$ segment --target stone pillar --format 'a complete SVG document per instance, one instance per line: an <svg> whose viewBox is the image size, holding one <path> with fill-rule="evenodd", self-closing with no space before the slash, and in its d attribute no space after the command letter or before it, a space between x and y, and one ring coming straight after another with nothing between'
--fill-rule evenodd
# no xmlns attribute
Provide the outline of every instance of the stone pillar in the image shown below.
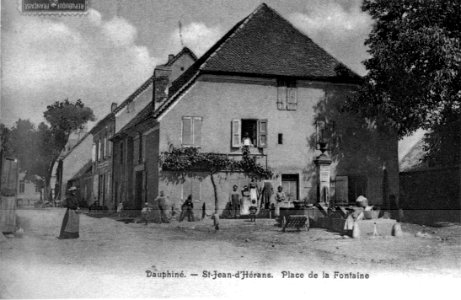
<svg viewBox="0 0 461 300"><path fill-rule="evenodd" d="M330 205L330 170L331 160L326 153L322 153L315 159L315 163L317 168L318 188L318 203L324 204L328 206Z"/></svg>

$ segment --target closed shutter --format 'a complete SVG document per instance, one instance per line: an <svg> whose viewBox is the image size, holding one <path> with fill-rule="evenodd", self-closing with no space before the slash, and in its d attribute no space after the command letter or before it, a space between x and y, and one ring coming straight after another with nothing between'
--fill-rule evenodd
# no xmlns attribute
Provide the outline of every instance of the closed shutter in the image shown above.
<svg viewBox="0 0 461 300"><path fill-rule="evenodd" d="M232 135L232 146L233 148L237 148L241 147L241 120L239 119L233 119L231 123Z"/></svg>
<svg viewBox="0 0 461 300"><path fill-rule="evenodd" d="M277 87L277 109L282 110L286 109L285 104L287 97L287 87L283 85L281 85Z"/></svg>
<svg viewBox="0 0 461 300"><path fill-rule="evenodd" d="M200 117L194 117L193 120L193 145L197 147L201 146L201 134L202 122L202 118Z"/></svg>
<svg viewBox="0 0 461 300"><path fill-rule="evenodd" d="M191 145L193 144L192 135L192 118L190 117L183 117L182 122L182 145Z"/></svg>
<svg viewBox="0 0 461 300"><path fill-rule="evenodd" d="M287 110L296 110L297 108L297 88L295 87L288 87L287 92Z"/></svg>
<svg viewBox="0 0 461 300"><path fill-rule="evenodd" d="M262 120L258 120L258 124L257 129L258 129L257 136L257 145L259 148L263 148L267 147L268 126L268 122L267 119L260 119Z"/></svg>
<svg viewBox="0 0 461 300"><path fill-rule="evenodd" d="M103 155L103 149L104 151L103 146L102 140L101 138L98 142L99 146L99 157L98 161L100 161L104 158Z"/></svg>

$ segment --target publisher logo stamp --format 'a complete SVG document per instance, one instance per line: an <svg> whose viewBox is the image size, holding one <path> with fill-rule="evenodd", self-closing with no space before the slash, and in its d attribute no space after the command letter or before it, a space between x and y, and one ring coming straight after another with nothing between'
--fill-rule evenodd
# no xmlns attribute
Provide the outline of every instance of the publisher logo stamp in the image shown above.
<svg viewBox="0 0 461 300"><path fill-rule="evenodd" d="M88 0L20 0L20 9L22 13L29 14L82 14L88 12Z"/></svg>

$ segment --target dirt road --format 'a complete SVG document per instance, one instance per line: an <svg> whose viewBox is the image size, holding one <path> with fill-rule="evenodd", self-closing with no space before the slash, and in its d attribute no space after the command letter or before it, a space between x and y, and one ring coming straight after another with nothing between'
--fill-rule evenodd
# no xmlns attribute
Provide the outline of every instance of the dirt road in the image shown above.
<svg viewBox="0 0 461 300"><path fill-rule="evenodd" d="M257 220L256 224L241 220L221 220L221 229L217 232L213 229L211 220L192 223L148 224L126 224L107 218L93 218L81 214L80 227L80 240L57 240L64 209L45 209L40 210L19 210L18 214L25 231L23 238L9 238L0 244L0 296L9 298L150 297L230 296L235 297L248 295L248 290L256 291L260 294L283 295L286 289L309 293L313 284L320 286L350 287L351 282L363 282L367 280L376 284L387 278L417 278L416 286L427 280L432 283L435 278L460 280L461 274L461 229L459 225L437 228L427 228L425 237L414 236L422 227L403 223L405 233L402 238L386 237L364 238L359 240L342 237L336 233L314 228L307 232L291 232L283 233L273 225L273 220ZM169 272L181 278L157 278ZM369 279L345 279L345 277L362 276L368 274ZM289 279L300 274L305 278ZM249 271L239 273L239 278L235 278L237 271ZM323 278L327 272L330 278ZM231 274L233 278L223 278Z"/></svg>

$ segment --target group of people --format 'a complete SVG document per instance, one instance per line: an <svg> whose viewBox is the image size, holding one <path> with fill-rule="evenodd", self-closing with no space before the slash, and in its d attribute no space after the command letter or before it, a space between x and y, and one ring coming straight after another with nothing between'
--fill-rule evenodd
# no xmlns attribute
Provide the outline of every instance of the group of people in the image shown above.
<svg viewBox="0 0 461 300"><path fill-rule="evenodd" d="M148 222L161 223L170 223L166 213L167 211L166 197L163 191L160 191L159 196L145 203L145 204L141 211L141 216L146 225Z"/></svg>
<svg viewBox="0 0 461 300"><path fill-rule="evenodd" d="M281 203L285 202L287 198L282 186L278 186L277 191L274 196L273 187L268 181L261 190L258 188L254 180L252 180L249 185L245 185L239 193L238 186L234 185L232 190L229 195L228 208L228 212L227 216L231 218L238 218L243 215L249 215L251 220L254 221L254 217L256 216L260 209L270 209L274 211L274 215L277 216L280 214L280 209Z"/></svg>
<svg viewBox="0 0 461 300"><path fill-rule="evenodd" d="M79 206L76 187L70 187L68 191L66 199L63 204L66 210L62 223L58 239L74 239L79 238ZM169 223L169 219L167 215L167 207L166 198L164 192L160 191L159 196L144 204L144 206L141 211L141 219L147 224L148 222L163 223ZM179 217L179 221L186 219L190 222L195 220L193 210L194 206L192 201L192 197L190 194L182 205L181 213ZM121 201L117 207L117 213L121 213L123 210L123 204Z"/></svg>
<svg viewBox="0 0 461 300"><path fill-rule="evenodd" d="M261 191L253 179L249 185L245 185L241 191L238 191L238 186L234 185L229 197L230 217L234 218L238 218L242 215L249 215L251 220L254 221L258 212L262 208L269 208L274 209L274 215L278 217L280 209L280 204L286 200L286 196L282 186L279 186L274 198L272 198L273 191L270 184L264 187ZM68 195L65 201L64 205L67 209L62 222L59 239L68 239L79 238L79 210L77 194L77 187L71 187L68 191ZM141 219L146 224L150 222L159 223L169 223L169 219L167 215L167 205L166 197L163 191L160 191L159 196L145 203L141 211ZM179 216L179 221L186 220L190 222L195 221L194 210L194 205L190 194L181 206L181 212ZM123 203L120 203L117 208L117 213L121 213L123 209ZM275 199L273 205L270 205L272 201L271 199Z"/></svg>

